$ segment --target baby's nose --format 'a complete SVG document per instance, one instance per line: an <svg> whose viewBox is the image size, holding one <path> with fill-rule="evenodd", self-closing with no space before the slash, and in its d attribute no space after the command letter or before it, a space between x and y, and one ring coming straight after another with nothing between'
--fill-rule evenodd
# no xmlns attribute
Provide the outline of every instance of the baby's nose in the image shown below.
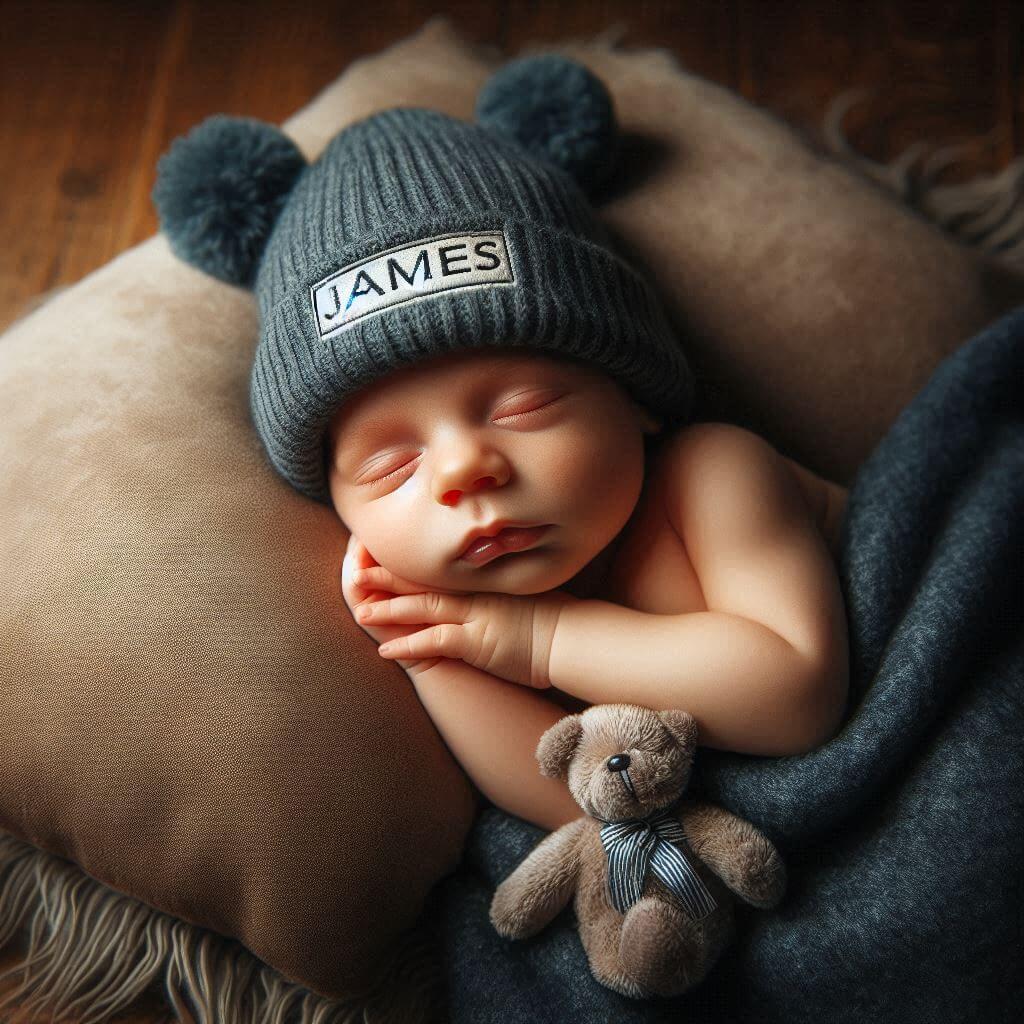
<svg viewBox="0 0 1024 1024"><path fill-rule="evenodd" d="M457 503L462 493L460 490L449 490L443 494L441 499L444 504L449 505L453 505ZM472 489L477 490L489 480L492 484L496 483L496 479L492 476L478 478L474 483Z"/></svg>

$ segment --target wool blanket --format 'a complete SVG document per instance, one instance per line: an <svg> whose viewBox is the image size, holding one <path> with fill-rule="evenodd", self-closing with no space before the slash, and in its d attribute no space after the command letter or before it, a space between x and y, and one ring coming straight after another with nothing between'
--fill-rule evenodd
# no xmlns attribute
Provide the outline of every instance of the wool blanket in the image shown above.
<svg viewBox="0 0 1024 1024"><path fill-rule="evenodd" d="M613 1021L617 1024L854 1022L1017 1021L1024 1002L1024 422L1024 305L982 330L947 357L896 420L852 480L838 563L850 630L851 684L845 724L833 740L804 756L771 758L699 748L691 787L761 828L776 844L788 868L788 892L777 909L762 912L737 901L736 938L701 984L680 996L633 1000L616 994L592 978L571 904L540 934L522 941L503 940L490 925L487 912L495 889L545 835L544 831L489 804L477 817L460 866L435 889L452 1024L532 1024Z"/></svg>

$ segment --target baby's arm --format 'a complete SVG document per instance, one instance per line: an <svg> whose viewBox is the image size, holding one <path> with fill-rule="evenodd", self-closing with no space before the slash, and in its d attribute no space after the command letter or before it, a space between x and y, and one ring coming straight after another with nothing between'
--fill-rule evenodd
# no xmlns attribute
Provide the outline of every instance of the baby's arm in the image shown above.
<svg viewBox="0 0 1024 1024"><path fill-rule="evenodd" d="M443 658L429 668L407 670L419 697L446 744L479 790L498 807L550 831L582 816L582 812L563 781L542 776L534 754L542 734L568 713L538 691L501 679L457 659Z"/></svg>
<svg viewBox="0 0 1024 1024"><path fill-rule="evenodd" d="M702 745L746 753L778 756L805 753L833 736L845 710L848 681L848 640L844 605L833 560L794 479L780 455L758 435L731 425L710 423L688 428L667 455L671 468L665 490L666 511L698 575L707 611L660 616L593 599L566 604L559 614L548 660L550 685L593 703L632 701L654 709L683 708L697 719Z"/></svg>
<svg viewBox="0 0 1024 1024"><path fill-rule="evenodd" d="M562 782L542 776L534 755L542 733L581 703L549 689L544 693L560 697L568 706L561 709L536 690L512 683L458 659L441 657L397 661L415 686L419 698L448 747L480 792L502 809L551 831L581 816L582 811ZM342 588L345 601L353 615L393 593L418 594L422 588L383 569L354 534L350 536L343 563ZM360 625L377 643L420 630L420 625ZM355 577L360 573L373 576L377 583Z"/></svg>

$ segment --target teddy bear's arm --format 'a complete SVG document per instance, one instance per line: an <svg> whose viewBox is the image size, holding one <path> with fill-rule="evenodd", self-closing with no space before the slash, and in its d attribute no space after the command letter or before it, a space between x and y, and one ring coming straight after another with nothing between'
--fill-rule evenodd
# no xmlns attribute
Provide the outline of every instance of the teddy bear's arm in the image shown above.
<svg viewBox="0 0 1024 1024"><path fill-rule="evenodd" d="M690 801L681 808L680 821L693 852L735 893L745 901L761 909L767 909L779 904L786 887L786 872L784 863L771 841L749 822L716 805L699 801Z"/></svg>
<svg viewBox="0 0 1024 1024"><path fill-rule="evenodd" d="M577 888L582 861L580 841L586 828L593 825L588 817L582 816L547 835L509 876L497 887L490 909L490 919L497 931L506 938L520 939L532 936L548 925L567 904Z"/></svg>

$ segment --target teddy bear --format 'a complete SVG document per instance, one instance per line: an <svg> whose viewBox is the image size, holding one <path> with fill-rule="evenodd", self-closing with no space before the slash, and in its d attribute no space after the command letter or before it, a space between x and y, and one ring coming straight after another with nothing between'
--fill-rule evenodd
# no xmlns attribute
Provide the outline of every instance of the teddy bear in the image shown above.
<svg viewBox="0 0 1024 1024"><path fill-rule="evenodd" d="M686 794L698 739L696 719L684 710L655 711L631 704L600 704L562 718L541 736L535 755L544 776L565 780L584 815L548 834L497 888L490 906L490 921L503 937L516 940L533 936L549 924L575 894L575 914L593 977L608 988L632 998L679 995L703 979L734 934L733 893L759 909L776 907L786 888L786 868L774 845L755 826L718 806Z"/></svg>

